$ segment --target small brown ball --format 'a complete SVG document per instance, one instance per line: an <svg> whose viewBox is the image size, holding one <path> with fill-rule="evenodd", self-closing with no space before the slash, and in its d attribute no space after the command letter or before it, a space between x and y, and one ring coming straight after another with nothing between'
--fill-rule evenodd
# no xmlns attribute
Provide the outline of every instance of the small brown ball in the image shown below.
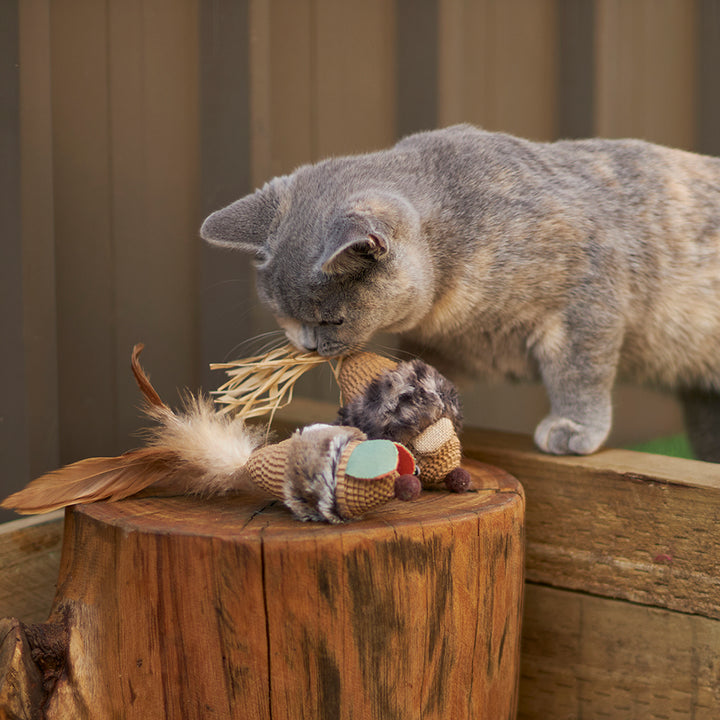
<svg viewBox="0 0 720 720"><path fill-rule="evenodd" d="M445 485L450 492L459 493L465 492L469 489L471 481L471 477L469 472L463 468L458 466L449 473L447 475L444 480Z"/></svg>
<svg viewBox="0 0 720 720"><path fill-rule="evenodd" d="M419 497L421 490L421 484L419 480L415 475L409 474L404 474L397 477L394 484L394 493L396 498L405 501L413 500Z"/></svg>

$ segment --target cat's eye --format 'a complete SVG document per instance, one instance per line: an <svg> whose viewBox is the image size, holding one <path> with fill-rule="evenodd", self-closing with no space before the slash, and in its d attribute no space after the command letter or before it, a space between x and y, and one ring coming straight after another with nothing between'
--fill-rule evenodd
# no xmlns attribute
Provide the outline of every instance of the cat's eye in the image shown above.
<svg viewBox="0 0 720 720"><path fill-rule="evenodd" d="M343 319L342 317L335 320L321 320L319 323L320 326L330 326L328 325L338 326L342 325L344 322L344 317Z"/></svg>

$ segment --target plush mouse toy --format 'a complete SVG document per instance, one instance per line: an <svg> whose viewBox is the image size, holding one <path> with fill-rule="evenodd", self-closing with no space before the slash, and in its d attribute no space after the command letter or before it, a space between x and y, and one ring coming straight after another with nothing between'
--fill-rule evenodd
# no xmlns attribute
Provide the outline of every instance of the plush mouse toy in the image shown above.
<svg viewBox="0 0 720 720"><path fill-rule="evenodd" d="M420 471L420 479L424 487L444 486L454 492L465 492L471 483L469 473L461 467L461 446L458 436L462 423L459 398L455 386L431 366L418 359L396 362L371 352L358 352L342 358L338 372L338 382L342 390L344 404L338 415L338 423L359 428L370 438L384 438L405 444L414 456Z"/></svg>
<svg viewBox="0 0 720 720"><path fill-rule="evenodd" d="M312 425L297 431L288 439L276 444L265 444L265 429L250 426L242 419L216 412L211 402L190 395L182 413L175 413L162 401L139 364L142 345L134 347L131 366L147 404L146 412L157 424L150 430L147 446L118 456L86 459L40 477L4 501L1 506L26 514L46 512L72 504L125 498L152 487L184 493L215 495L250 488L259 488L282 500L298 519L337 523L357 517L391 499L412 500L420 494L420 486L413 457L403 445L388 439L368 439L362 431L354 427Z"/></svg>
<svg viewBox="0 0 720 720"><path fill-rule="evenodd" d="M249 476L255 484L281 499L299 519L336 523L360 516L372 509L394 498L410 501L420 494L420 483L415 474L415 462L409 451L402 445L385 439L367 440L365 434L356 428L316 424L298 430L288 440L259 449L250 456L247 466Z"/></svg>

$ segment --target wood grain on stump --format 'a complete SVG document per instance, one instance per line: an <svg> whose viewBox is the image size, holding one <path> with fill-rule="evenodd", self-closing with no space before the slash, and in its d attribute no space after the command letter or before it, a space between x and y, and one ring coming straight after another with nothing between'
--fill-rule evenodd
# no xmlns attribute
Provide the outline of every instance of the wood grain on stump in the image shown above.
<svg viewBox="0 0 720 720"><path fill-rule="evenodd" d="M57 595L47 624L32 626L33 657L44 677L43 713L50 720L65 718L301 719L416 720L421 718L502 720L516 716L522 594L524 497L517 480L495 468L469 460L475 491L461 495L427 491L414 503L393 502L360 520L340 526L298 523L279 501L247 496L205 500L185 497L149 497L69 508ZM64 664L50 663L54 674L42 669L44 633L66 641ZM14 675L32 676L22 662Z"/></svg>

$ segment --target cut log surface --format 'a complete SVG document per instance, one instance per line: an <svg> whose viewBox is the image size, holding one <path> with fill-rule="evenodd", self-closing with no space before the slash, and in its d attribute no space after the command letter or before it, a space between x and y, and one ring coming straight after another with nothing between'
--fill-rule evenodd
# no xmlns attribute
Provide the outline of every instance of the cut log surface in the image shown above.
<svg viewBox="0 0 720 720"><path fill-rule="evenodd" d="M280 502L261 497L236 496L223 498L149 497L74 507L68 510L58 590L47 627L63 627L67 634L67 660L44 701L45 718L131 718L339 720L504 719L516 717L523 574L524 496L520 484L503 470L468 460L474 490L463 495L426 491L417 502L392 502L360 520L339 526L298 523Z"/></svg>

